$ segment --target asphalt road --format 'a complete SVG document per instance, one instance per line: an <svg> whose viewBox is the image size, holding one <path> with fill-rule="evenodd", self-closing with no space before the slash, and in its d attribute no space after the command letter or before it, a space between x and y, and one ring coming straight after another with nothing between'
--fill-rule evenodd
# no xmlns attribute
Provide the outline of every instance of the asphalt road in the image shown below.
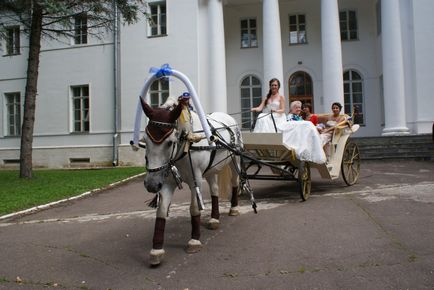
<svg viewBox="0 0 434 290"><path fill-rule="evenodd" d="M348 188L341 179L331 181L322 179L315 173L313 177L311 199L301 203L294 181L251 181L258 204L258 214L254 214L246 196L242 196L240 217L227 217L229 203L223 202L221 206L221 228L213 232L202 227L201 240L204 246L198 254L187 254L184 249L190 235L190 222L188 208L189 193L185 190L176 192L166 227L165 246L166 254L164 262L157 268L149 267L149 252L151 248L155 210L147 207L145 203L153 197L143 189L142 177L88 197L25 216L0 221L0 289L405 289L434 289L434 163L410 161L363 162L359 182ZM210 208L209 203L201 216L208 217ZM204 196L208 198L208 191L204 188Z"/></svg>

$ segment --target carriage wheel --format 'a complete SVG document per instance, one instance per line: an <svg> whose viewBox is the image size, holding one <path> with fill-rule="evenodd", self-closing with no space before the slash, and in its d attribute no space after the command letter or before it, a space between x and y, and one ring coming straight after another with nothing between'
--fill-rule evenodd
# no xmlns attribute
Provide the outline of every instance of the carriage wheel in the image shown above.
<svg viewBox="0 0 434 290"><path fill-rule="evenodd" d="M341 170L343 178L345 182L348 186L355 184L357 182L360 172L360 164L361 160L358 145L352 142L347 142L345 146L344 152L343 154Z"/></svg>
<svg viewBox="0 0 434 290"><path fill-rule="evenodd" d="M301 162L298 169L298 187L302 200L305 201L309 198L311 190L311 179L310 168L309 163L305 162Z"/></svg>

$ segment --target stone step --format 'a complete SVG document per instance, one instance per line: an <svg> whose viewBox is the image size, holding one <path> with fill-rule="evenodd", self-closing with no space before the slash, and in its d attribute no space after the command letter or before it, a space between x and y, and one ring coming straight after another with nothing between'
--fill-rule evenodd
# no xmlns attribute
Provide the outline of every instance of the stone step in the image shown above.
<svg viewBox="0 0 434 290"><path fill-rule="evenodd" d="M357 144L360 150L361 158L366 160L373 159L406 159L429 160L434 160L434 144L432 134L425 134L423 135L395 136L365 137L351 138L351 140Z"/></svg>

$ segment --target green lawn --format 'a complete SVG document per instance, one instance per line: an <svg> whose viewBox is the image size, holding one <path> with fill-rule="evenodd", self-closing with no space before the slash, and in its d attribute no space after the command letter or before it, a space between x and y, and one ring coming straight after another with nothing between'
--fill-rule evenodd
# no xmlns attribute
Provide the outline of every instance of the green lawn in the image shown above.
<svg viewBox="0 0 434 290"><path fill-rule="evenodd" d="M103 187L115 182L144 172L144 168L140 167L116 167L118 168L96 169L64 170L34 170L32 179L19 179L19 171L15 170L0 170L0 216L13 212L74 196L90 190Z"/></svg>

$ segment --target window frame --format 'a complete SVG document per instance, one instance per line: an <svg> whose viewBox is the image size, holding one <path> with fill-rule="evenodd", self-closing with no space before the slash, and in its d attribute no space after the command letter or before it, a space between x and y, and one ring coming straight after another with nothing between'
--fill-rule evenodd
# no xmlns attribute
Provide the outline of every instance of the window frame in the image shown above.
<svg viewBox="0 0 434 290"><path fill-rule="evenodd" d="M71 114L72 118L71 119L71 132L75 134L86 133L90 132L91 119L90 121L90 87L87 83L82 85L75 85L70 87L71 95ZM75 89L80 89L80 95L75 95ZM76 100L80 101L79 102L79 108L76 107ZM87 90L87 96L82 90L86 88ZM79 119L76 118L76 114L77 110L79 114ZM78 124L78 130L76 125Z"/></svg>
<svg viewBox="0 0 434 290"><path fill-rule="evenodd" d="M346 9L348 10L343 10L339 11L339 21L340 33L341 41L358 41L359 39L359 27L358 22L357 11L354 9ZM356 30L351 30L351 25L354 21L355 25L355 29ZM344 12L345 14L346 19L344 21L341 17L341 16ZM350 15L354 15L354 19L350 19ZM350 36L355 32L356 36L354 37ZM345 29L344 30L343 24L345 25ZM345 35L345 38L343 38L343 35Z"/></svg>
<svg viewBox="0 0 434 290"><path fill-rule="evenodd" d="M74 16L74 35L73 39L74 45L83 45L88 44L88 18L86 13L81 13Z"/></svg>
<svg viewBox="0 0 434 290"><path fill-rule="evenodd" d="M290 76L288 80L288 97L289 103L296 101L301 101L302 104L309 103L311 104L313 112L315 108L314 99L314 84L311 75L307 71L303 70L294 71Z"/></svg>
<svg viewBox="0 0 434 290"><path fill-rule="evenodd" d="M6 53L5 55L7 56L20 55L21 53L20 30L20 26L18 25L14 25L16 26L11 26L5 27L6 32L5 43Z"/></svg>
<svg viewBox="0 0 434 290"><path fill-rule="evenodd" d="M240 88L240 96L241 118L241 129L243 130L252 128L253 122L259 114L258 112L252 112L249 110L253 107L259 106L263 99L262 92L262 84L260 78L254 75L250 74L243 77L240 83L239 90ZM242 92L243 89L249 89L248 103L249 102L248 106L243 106L243 102L244 98ZM258 89L260 93L258 97L253 95L254 89ZM250 83L247 85L243 85L243 82L248 78ZM259 84L253 84L253 78L257 80ZM246 117L248 113L249 117ZM248 123L250 125L244 125Z"/></svg>
<svg viewBox="0 0 434 290"><path fill-rule="evenodd" d="M149 15L147 19L147 37L150 38L167 36L167 0L159 1L148 2L148 9ZM157 10L156 14L153 14L152 9L156 7ZM156 32L154 34L153 29L156 28ZM155 24L154 18L158 21ZM162 7L164 7L164 12L162 12Z"/></svg>
<svg viewBox="0 0 434 290"><path fill-rule="evenodd" d="M366 126L366 112L365 107L364 84L364 79L361 73L354 69L348 69L343 72L343 78L344 104L345 112L350 115L352 115L354 106L358 106L361 108L362 122L356 123L355 117L352 121L356 124L358 124L361 126ZM354 91L353 87L355 83L359 83L361 91L356 93L361 94L361 102L354 103ZM361 78L357 80L353 80L353 73L355 73ZM344 79L347 72L349 75L349 80ZM349 92L345 91L346 84L348 84ZM345 98L348 94L349 103L345 101ZM350 111L347 110L348 106L350 109Z"/></svg>
<svg viewBox="0 0 434 290"><path fill-rule="evenodd" d="M22 114L23 110L22 107L22 103L21 92L8 92L4 94L5 107L6 129L5 136L12 137L16 137L21 136L22 118ZM11 115L10 107L12 108L13 114ZM9 101L9 98L13 98L12 102Z"/></svg>
<svg viewBox="0 0 434 290"><path fill-rule="evenodd" d="M154 108L158 107L165 103L168 97L169 97L170 91L169 79L167 78L162 78L154 81L151 85L149 89L150 102L150 106ZM158 105L155 101L155 97L159 98L158 99ZM157 88L155 88L155 84L157 84Z"/></svg>
<svg viewBox="0 0 434 290"><path fill-rule="evenodd" d="M258 29L257 25L257 21L256 17L248 17L244 18L240 18L240 32L241 33L240 46L241 49L252 48L257 48L258 46L258 32L257 34ZM244 42L243 35L246 34L247 36L247 40L248 44L244 47ZM247 27L243 29L243 21L247 21ZM250 22L254 20L255 22L255 26L253 29ZM253 41L256 41L256 45L252 44ZM255 38L255 40L253 40L253 35Z"/></svg>
<svg viewBox="0 0 434 290"><path fill-rule="evenodd" d="M290 46L295 45L304 45L308 44L307 33L307 19L306 14L300 14L292 14L288 15L288 27L289 37L288 42ZM296 37L297 41L292 43L292 39L291 32L296 32ZM293 23L291 21L291 17L295 17L297 22ZM304 22L302 23L301 24L300 17L304 17ZM304 30L300 30L300 26L304 25ZM291 30L293 25L295 25L296 30ZM304 35L302 33L303 31Z"/></svg>

